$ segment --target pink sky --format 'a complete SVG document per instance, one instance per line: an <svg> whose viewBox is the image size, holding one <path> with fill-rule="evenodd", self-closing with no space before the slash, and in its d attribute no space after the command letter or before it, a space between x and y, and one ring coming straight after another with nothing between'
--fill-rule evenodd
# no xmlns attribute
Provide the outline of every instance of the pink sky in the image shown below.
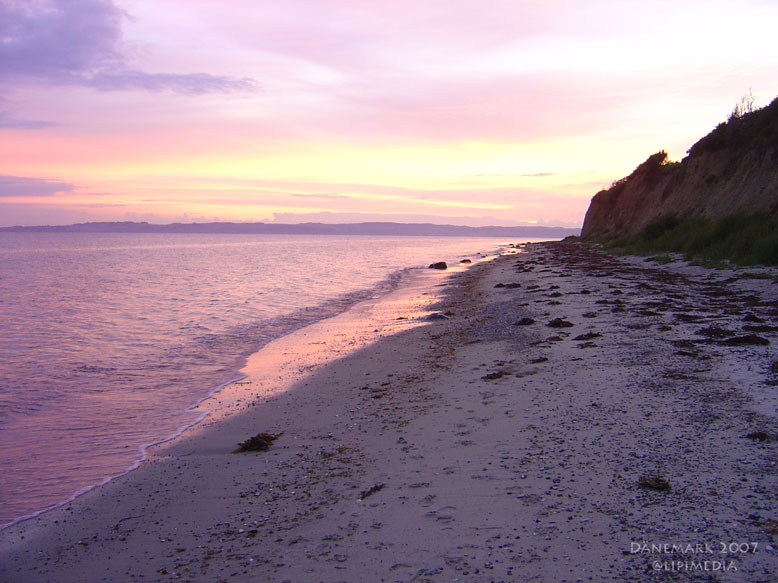
<svg viewBox="0 0 778 583"><path fill-rule="evenodd" d="M544 223L579 226L592 194L628 173L652 153L664 148L675 160L726 117L740 98L751 89L758 105L767 105L778 93L778 3L771 0L733 2L476 0L366 2L354 0L164 0L0 0L0 226L71 223L97 220L200 221L329 221L392 220L484 224Z"/></svg>

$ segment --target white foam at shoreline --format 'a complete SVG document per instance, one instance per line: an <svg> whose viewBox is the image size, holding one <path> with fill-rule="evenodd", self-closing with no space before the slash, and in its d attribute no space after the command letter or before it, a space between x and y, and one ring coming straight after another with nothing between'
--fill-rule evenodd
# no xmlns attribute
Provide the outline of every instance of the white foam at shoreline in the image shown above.
<svg viewBox="0 0 778 583"><path fill-rule="evenodd" d="M378 302L407 284L414 273L426 277L442 277L461 270L465 267L461 265L450 269L447 274L430 272L425 269L403 269L390 274L386 278L370 288L348 293L329 301L322 305L300 310L299 314L278 317L274 323L281 323L282 332L278 335L266 337L259 347L260 352L266 345L286 336L291 335L322 320L330 319L363 303ZM110 476L104 478L97 483L80 488L66 499L24 516L16 518L0 527L4 528L69 503L77 497L135 469L148 457L148 451L155 446L167 443L176 439L187 431L201 424L205 419L214 420L219 417L215 411L210 412L204 408L204 404L214 402L215 397L226 398L225 389L246 378L246 373L237 370L250 358L246 355L240 359L239 364L227 380L197 400L187 411L197 414L192 420L180 426L168 436L138 446L137 453L131 465Z"/></svg>

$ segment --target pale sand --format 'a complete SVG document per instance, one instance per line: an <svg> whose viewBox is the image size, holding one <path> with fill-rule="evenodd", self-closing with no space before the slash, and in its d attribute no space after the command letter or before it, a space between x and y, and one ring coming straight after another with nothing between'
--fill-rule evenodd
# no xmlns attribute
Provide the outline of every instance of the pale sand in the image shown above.
<svg viewBox="0 0 778 583"><path fill-rule="evenodd" d="M154 448L140 468L59 508L0 532L0 582L184 581L309 582L414 581L774 581L778 562L772 542L778 529L778 439L776 342L778 284L769 279L733 279L733 272L594 255L577 245L545 244L451 276L440 311L450 311L450 319L417 325L431 297L422 292L445 275L429 272L414 287L300 331L265 347L248 364L249 379L219 394L222 412L173 442ZM731 346L719 342L742 331L746 314L759 317L768 346ZM230 454L238 442L262 431L284 433L266 453ZM660 492L639 486L642 477L666 479L671 489ZM685 553L672 553L642 545L678 544ZM556 316L574 324L570 328L547 327ZM755 430L767 434L765 442L744 437ZM537 320L534 324L515 326L523 316ZM494 287L498 283L521 283L521 288ZM656 560L675 573L657 572ZM729 331L707 330L713 323Z"/></svg>

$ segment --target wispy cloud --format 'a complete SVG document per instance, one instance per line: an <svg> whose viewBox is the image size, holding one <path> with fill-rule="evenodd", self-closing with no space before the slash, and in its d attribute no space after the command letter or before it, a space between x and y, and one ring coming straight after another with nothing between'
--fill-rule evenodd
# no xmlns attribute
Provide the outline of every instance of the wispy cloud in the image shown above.
<svg viewBox="0 0 778 583"><path fill-rule="evenodd" d="M0 142L1 174L18 177L59 177L78 186L71 192L63 181L4 182L0 224L43 217L65 221L51 207L82 209L84 219L121 219L123 214L80 207L84 202L124 203L128 212L166 216L218 216L225 220L247 220L282 213L371 213L377 216L499 216L502 221L580 220L594 192L629 172L650 153L664 148L675 158L725 117L742 94L752 86L760 106L778 93L774 24L778 19L778 1L744 0L735 11L725 0L657 0L648 11L639 0L554 0L448 0L369 2L362 0L101 0L0 0L0 135L14 137Z"/></svg>
<svg viewBox="0 0 778 583"><path fill-rule="evenodd" d="M0 198L5 197L49 197L58 194L71 192L75 189L74 185L62 181L27 177L5 176L0 176Z"/></svg>
<svg viewBox="0 0 778 583"><path fill-rule="evenodd" d="M39 120L21 119L17 118L7 111L0 111L0 128L27 129L40 129L60 125L54 122Z"/></svg>
<svg viewBox="0 0 778 583"><path fill-rule="evenodd" d="M313 193L315 194L291 194L292 197L300 198L331 201L334 200L347 200L352 197L338 194L329 194L325 193L321 194Z"/></svg>
<svg viewBox="0 0 778 583"><path fill-rule="evenodd" d="M99 72L85 80L85 84L96 89L108 91L117 90L136 89L154 92L166 90L181 94L197 94L217 92L250 91L256 88L256 82L249 78L234 79L202 73L190 74L155 74L129 69L120 68L116 70Z"/></svg>
<svg viewBox="0 0 778 583"><path fill-rule="evenodd" d="M151 73L136 69L128 61L122 41L122 24L128 16L110 0L0 0L0 82L25 80L60 85L79 85L105 90L169 91L184 94L195 94L254 90L257 82L247 78L239 79L205 73Z"/></svg>

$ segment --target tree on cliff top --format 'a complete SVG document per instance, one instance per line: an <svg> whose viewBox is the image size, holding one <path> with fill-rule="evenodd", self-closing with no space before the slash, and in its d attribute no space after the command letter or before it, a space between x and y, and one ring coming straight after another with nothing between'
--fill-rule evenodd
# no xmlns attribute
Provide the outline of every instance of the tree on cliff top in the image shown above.
<svg viewBox="0 0 778 583"><path fill-rule="evenodd" d="M735 106L728 119L728 122L741 118L747 114L754 112L757 108L755 106L755 99L750 88L748 94L744 95Z"/></svg>

